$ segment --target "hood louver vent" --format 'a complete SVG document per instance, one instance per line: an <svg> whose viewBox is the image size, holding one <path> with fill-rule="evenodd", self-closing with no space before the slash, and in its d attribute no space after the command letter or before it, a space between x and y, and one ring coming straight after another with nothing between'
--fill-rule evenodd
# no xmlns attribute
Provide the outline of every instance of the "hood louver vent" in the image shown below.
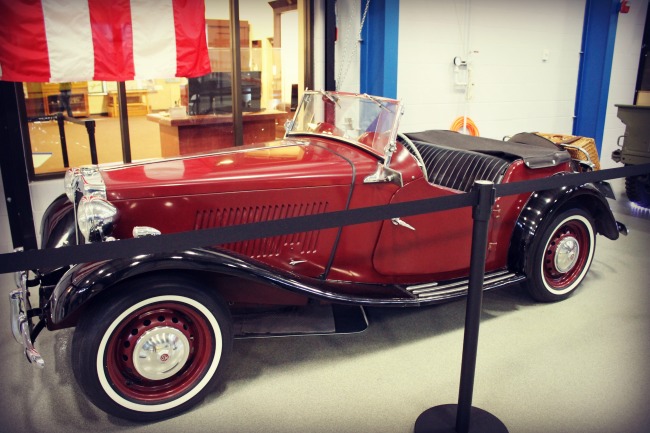
<svg viewBox="0 0 650 433"><path fill-rule="evenodd" d="M221 227L276 220L287 218L319 214L327 211L328 202L320 202L286 204L200 210L196 212L195 230ZM283 249L290 248L294 251L307 254L316 253L320 231L311 231L227 244L223 247L248 256L259 258L279 255Z"/></svg>

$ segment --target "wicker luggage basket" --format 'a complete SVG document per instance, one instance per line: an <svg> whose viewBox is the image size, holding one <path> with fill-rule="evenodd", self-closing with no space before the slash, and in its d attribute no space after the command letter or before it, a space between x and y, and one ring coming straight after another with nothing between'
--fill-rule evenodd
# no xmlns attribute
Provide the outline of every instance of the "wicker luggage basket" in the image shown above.
<svg viewBox="0 0 650 433"><path fill-rule="evenodd" d="M593 165L593 170L600 170L600 165L599 158L594 139L587 137L568 135L545 133L537 132L536 134L551 141L555 144L564 148L568 151L573 159L580 161L585 161Z"/></svg>

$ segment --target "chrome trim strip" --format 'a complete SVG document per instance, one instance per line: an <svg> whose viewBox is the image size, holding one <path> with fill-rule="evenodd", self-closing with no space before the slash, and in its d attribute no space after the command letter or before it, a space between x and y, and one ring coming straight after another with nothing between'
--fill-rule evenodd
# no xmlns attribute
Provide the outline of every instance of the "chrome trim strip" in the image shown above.
<svg viewBox="0 0 650 433"><path fill-rule="evenodd" d="M442 285L436 285L436 287L416 289L406 288L413 294L418 295L434 291L437 292L455 288L463 286L467 287L469 283L468 279L462 280ZM508 270L504 270L493 273L486 274L484 278L484 285L489 283L493 281L497 277L503 276L504 274L508 274Z"/></svg>
<svg viewBox="0 0 650 433"><path fill-rule="evenodd" d="M10 316L11 330L14 337L17 343L22 344L22 334L20 326L21 304L21 298L20 288L11 292L9 296L10 298Z"/></svg>
<svg viewBox="0 0 650 433"><path fill-rule="evenodd" d="M9 296L10 300L10 316L12 333L17 342L21 344L24 348L24 352L29 362L36 365L40 368L44 368L44 361L41 355L34 347L30 333L30 325L26 310L27 286L27 272L21 272L20 279L21 287L11 292Z"/></svg>
<svg viewBox="0 0 650 433"><path fill-rule="evenodd" d="M582 160L576 160L579 162L586 163L589 167L593 169L594 168L596 164L592 161L591 157L587 150L581 147L568 144L561 144L561 146L567 149L570 149L575 150L581 153L586 157L586 161Z"/></svg>
<svg viewBox="0 0 650 433"><path fill-rule="evenodd" d="M135 226L132 231L132 237L137 238L149 236L156 236L161 235L161 231L158 230L152 227L146 226Z"/></svg>
<svg viewBox="0 0 650 433"><path fill-rule="evenodd" d="M526 166L532 169L551 167L556 166L562 163L572 161L568 151L559 151L545 156L529 157L524 158L524 162Z"/></svg>
<svg viewBox="0 0 650 433"><path fill-rule="evenodd" d="M415 290L427 288L432 288L438 286L439 282L429 282L431 283L426 283L410 286L409 285L406 289L410 292L411 292Z"/></svg>
<svg viewBox="0 0 650 433"><path fill-rule="evenodd" d="M407 291L421 300L429 300L433 298L445 298L464 294L469 289L469 280L466 279L442 285L435 283L423 284L406 287ZM501 270L486 274L483 285L485 290L496 288L517 281L523 280L525 277L511 272L507 270Z"/></svg>

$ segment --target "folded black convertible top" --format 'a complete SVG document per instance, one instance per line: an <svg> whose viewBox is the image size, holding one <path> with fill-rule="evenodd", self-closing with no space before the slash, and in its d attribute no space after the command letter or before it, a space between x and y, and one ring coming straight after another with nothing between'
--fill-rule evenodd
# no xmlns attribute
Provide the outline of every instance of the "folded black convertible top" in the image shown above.
<svg viewBox="0 0 650 433"><path fill-rule="evenodd" d="M535 168L550 167L570 160L570 154L566 151L559 148L551 141L532 133L521 133L511 137L509 141L502 141L481 137L476 137L447 130L430 130L426 131L404 134L411 140L452 148L482 153L500 157L512 161L521 158L528 167Z"/></svg>

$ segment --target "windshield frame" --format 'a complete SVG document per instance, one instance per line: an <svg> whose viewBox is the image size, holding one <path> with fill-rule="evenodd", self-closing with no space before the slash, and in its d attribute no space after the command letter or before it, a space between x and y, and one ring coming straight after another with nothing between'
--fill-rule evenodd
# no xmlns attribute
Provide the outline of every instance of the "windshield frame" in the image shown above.
<svg viewBox="0 0 650 433"><path fill-rule="evenodd" d="M396 148L397 133L403 109L401 101L393 99L358 93L306 90L297 108L293 118L285 124L285 138L304 136L312 136L343 141L374 155L387 165L390 161L392 154ZM362 133L349 135L343 131L342 126L348 126L348 124L343 125L340 121L323 129L318 128L326 122L313 123L305 120L305 116L313 119L315 111L327 111L324 104L329 104L329 110L334 110L332 117L341 118L340 114L348 113L351 105L355 104L355 99L359 107L351 107L358 109L358 126L362 127L361 122L370 123L366 130ZM362 130L351 128L351 122L347 131ZM373 133L372 139L368 141L369 133ZM374 126L380 130L370 130ZM374 111L367 108L377 107ZM381 139L375 138L381 133ZM379 121L384 125L379 128ZM344 121L351 121L349 117ZM374 121L369 121L374 117Z"/></svg>

